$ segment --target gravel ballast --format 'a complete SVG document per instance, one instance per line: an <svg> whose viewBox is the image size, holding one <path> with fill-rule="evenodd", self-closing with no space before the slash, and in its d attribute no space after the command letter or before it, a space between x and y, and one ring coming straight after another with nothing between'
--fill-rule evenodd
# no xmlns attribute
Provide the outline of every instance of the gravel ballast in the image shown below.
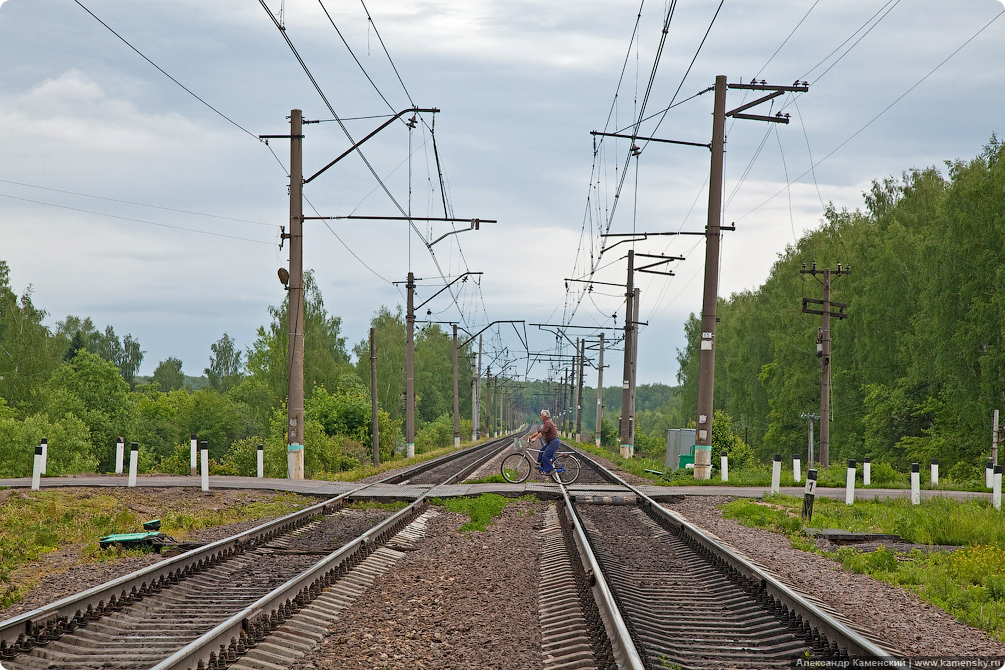
<svg viewBox="0 0 1005 670"><path fill-rule="evenodd" d="M872 633L873 637L911 656L984 655L1005 655L1005 645L976 628L963 624L947 613L922 601L912 593L864 575L848 572L837 562L820 555L793 549L787 537L770 531L747 527L733 520L723 518L719 506L732 499L726 497L691 496L680 503L663 505L681 514L693 524L713 534L758 564L765 567L794 589L816 600L861 631Z"/></svg>
<svg viewBox="0 0 1005 670"><path fill-rule="evenodd" d="M508 505L485 531L459 531L467 516L440 511L428 528L427 535L393 570L377 578L376 583L343 614L317 649L295 662L293 670L331 670L350 667L395 670L431 668L521 670L538 670L543 667L537 608L540 542L537 535L543 520L544 504L518 501Z"/></svg>

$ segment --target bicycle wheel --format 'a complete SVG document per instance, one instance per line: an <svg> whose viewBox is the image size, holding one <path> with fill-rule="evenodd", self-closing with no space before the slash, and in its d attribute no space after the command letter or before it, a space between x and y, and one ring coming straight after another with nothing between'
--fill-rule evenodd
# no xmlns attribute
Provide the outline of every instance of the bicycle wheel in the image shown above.
<svg viewBox="0 0 1005 670"><path fill-rule="evenodd" d="M577 480L580 473L581 465L579 461L572 454L560 454L555 458L556 468L556 475L562 484L569 485L573 483Z"/></svg>
<svg viewBox="0 0 1005 670"><path fill-rule="evenodd" d="M522 483L528 478L531 472L531 464L527 457L523 454L517 453L512 453L504 458L501 467L501 473L504 479L511 483Z"/></svg>

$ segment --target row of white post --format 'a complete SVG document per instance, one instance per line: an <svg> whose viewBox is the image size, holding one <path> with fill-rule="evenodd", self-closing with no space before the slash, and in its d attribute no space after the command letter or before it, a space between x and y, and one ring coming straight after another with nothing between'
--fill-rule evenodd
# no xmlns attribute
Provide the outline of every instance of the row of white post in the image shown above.
<svg viewBox="0 0 1005 670"><path fill-rule="evenodd" d="M986 486L992 490L992 502L996 510L1001 508L1001 496L1002 466L991 466L988 458L986 472ZM845 502L849 505L853 504L855 499L856 463L855 459L848 459ZM920 503L920 467L918 463L912 463L911 476L911 502L916 505ZM772 471L771 492L776 494L780 492L781 455L774 455ZM863 461L863 485L868 486L871 482L871 459L866 457ZM932 485L938 485L939 479L939 468L938 459L932 459L930 465L931 476L930 480ZM793 469L795 481L800 482L800 459L793 455ZM723 481L726 481L726 454L722 458Z"/></svg>
<svg viewBox="0 0 1005 670"><path fill-rule="evenodd" d="M198 441L196 434L191 434L191 474L196 475L197 451L199 456L201 479L201 487L203 491L209 491L209 468L208 445L207 441ZM40 444L35 449L31 489L36 491L40 489L41 475L47 474L47 465L48 447L47 438L42 438ZM135 487L137 482L138 460L138 454L139 446L138 442L131 442L128 470L128 487ZM121 437L117 439L115 461L115 474L123 474L125 455L125 440ZM264 445L259 444L257 448L257 478L264 478Z"/></svg>

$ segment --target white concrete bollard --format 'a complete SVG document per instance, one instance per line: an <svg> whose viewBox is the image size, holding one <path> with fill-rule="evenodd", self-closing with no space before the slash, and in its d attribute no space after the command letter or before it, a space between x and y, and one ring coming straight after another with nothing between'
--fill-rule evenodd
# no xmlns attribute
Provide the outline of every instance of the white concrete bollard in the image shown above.
<svg viewBox="0 0 1005 670"><path fill-rule="evenodd" d="M774 456L772 467L771 491L774 495L780 492L781 457L780 453Z"/></svg>
<svg viewBox="0 0 1005 670"><path fill-rule="evenodd" d="M939 466L938 459L933 458L931 461L931 484L937 487L939 480Z"/></svg>
<svg viewBox="0 0 1005 670"><path fill-rule="evenodd" d="M845 501L847 505L851 505L854 503L855 493L856 461L853 459L849 459L848 464L846 480L846 497Z"/></svg>
<svg viewBox="0 0 1005 670"><path fill-rule="evenodd" d="M985 473L986 489L992 489L993 485L993 463L991 458L987 458L985 464Z"/></svg>
<svg viewBox="0 0 1005 670"><path fill-rule="evenodd" d="M197 458L198 448L198 443L197 434L193 433L190 436L190 475L196 475L197 473L198 462Z"/></svg>
<svg viewBox="0 0 1005 670"><path fill-rule="evenodd" d="M994 465L993 482L992 501L995 509L1001 510L1001 495L1002 473L1002 465Z"/></svg>
<svg viewBox="0 0 1005 670"><path fill-rule="evenodd" d="M138 458L138 442L132 442L130 448L129 470L128 477L128 487L135 487L137 482Z"/></svg>
<svg viewBox="0 0 1005 670"><path fill-rule="evenodd" d="M863 485L866 486L870 485L871 481L871 458L866 456L863 460Z"/></svg>
<svg viewBox="0 0 1005 670"><path fill-rule="evenodd" d="M118 437L116 444L115 469L115 474L123 475L124 463L124 438Z"/></svg>
<svg viewBox="0 0 1005 670"><path fill-rule="evenodd" d="M208 447L208 441L201 441L200 444L201 466L201 483L202 491L209 491L209 480Z"/></svg>
<svg viewBox="0 0 1005 670"><path fill-rule="evenodd" d="M912 463L911 470L911 501L914 506L920 504L920 471L919 464L915 463Z"/></svg>
<svg viewBox="0 0 1005 670"><path fill-rule="evenodd" d="M41 464L42 460L42 446L40 444L35 446L34 451L34 459L31 490L38 491L40 488Z"/></svg>
<svg viewBox="0 0 1005 670"><path fill-rule="evenodd" d="M48 447L47 438L42 438L41 441L42 452L41 473L43 474L47 474L47 457Z"/></svg>
<svg viewBox="0 0 1005 670"><path fill-rule="evenodd" d="M792 456L793 469L794 481L798 484L801 480L801 459L797 454Z"/></svg>
<svg viewBox="0 0 1005 670"><path fill-rule="evenodd" d="M720 459L721 481L726 483L728 480L728 456L727 452L721 452Z"/></svg>
<svg viewBox="0 0 1005 670"><path fill-rule="evenodd" d="M260 444L257 447L257 478L264 478L264 445Z"/></svg>

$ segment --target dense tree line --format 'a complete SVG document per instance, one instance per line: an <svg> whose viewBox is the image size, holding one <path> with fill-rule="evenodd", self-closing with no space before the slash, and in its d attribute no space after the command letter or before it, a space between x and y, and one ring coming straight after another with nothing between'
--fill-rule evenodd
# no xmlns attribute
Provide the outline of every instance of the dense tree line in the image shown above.
<svg viewBox="0 0 1005 670"><path fill-rule="evenodd" d="M270 308L270 324L260 327L250 347L241 352L228 332L212 345L203 388L194 388L176 356L161 361L150 378L136 377L144 353L131 334L119 339L111 325L100 331L88 317L68 316L52 331L42 323L47 314L33 304L30 288L18 297L10 287L9 267L0 259L0 477L30 475L34 446L45 436L50 442L49 474L112 470L116 438L140 442L140 472L158 471L185 474L189 469L189 438L192 433L207 441L216 472L253 475L258 443L266 446L267 472L277 477L285 474L288 302ZM305 276L305 401L308 474L323 476L371 462L372 433L369 341L353 346L354 363L347 348L340 318L329 313L312 274ZM417 450L421 451L453 443L452 340L437 325L419 327L416 337ZM403 448L405 323L402 313L381 308L372 319L377 347L379 422L383 461L392 458ZM471 374L467 350L461 352L460 388L470 390ZM461 393L461 412L470 418L470 393ZM471 420L465 419L462 432L469 435Z"/></svg>
<svg viewBox="0 0 1005 670"><path fill-rule="evenodd" d="M750 428L750 440L760 458L806 448L808 425L799 415L819 412L820 368L815 349L820 317L801 312L802 297L821 298L821 286L811 275L799 273L803 264L834 268L840 263L852 266L853 274L833 282L832 300L847 304L847 320L833 319L831 459L871 456L901 467L935 457L948 467L977 468L990 448L992 410L1005 408L1005 291L1005 150L995 137L974 160L947 162L945 175L936 168L918 169L873 183L862 211L827 207L823 225L780 253L764 286L720 300L714 404ZM699 321L693 314L686 325L689 347L679 352L681 397L686 407L696 406Z"/></svg>

